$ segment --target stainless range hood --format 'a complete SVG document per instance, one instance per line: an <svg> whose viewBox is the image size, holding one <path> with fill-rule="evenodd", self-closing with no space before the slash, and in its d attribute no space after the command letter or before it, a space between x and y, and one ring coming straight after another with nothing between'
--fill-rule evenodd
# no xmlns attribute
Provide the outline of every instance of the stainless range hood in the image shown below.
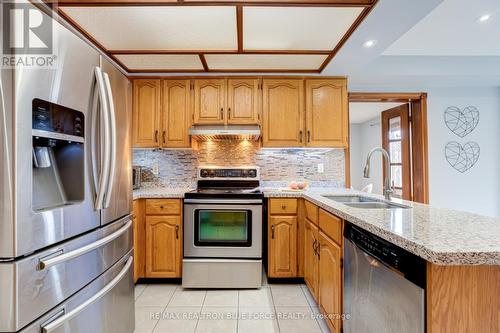
<svg viewBox="0 0 500 333"><path fill-rule="evenodd" d="M256 141L260 138L261 132L259 125L197 125L191 127L188 132L193 139L200 141L219 141L242 140L249 140Z"/></svg>

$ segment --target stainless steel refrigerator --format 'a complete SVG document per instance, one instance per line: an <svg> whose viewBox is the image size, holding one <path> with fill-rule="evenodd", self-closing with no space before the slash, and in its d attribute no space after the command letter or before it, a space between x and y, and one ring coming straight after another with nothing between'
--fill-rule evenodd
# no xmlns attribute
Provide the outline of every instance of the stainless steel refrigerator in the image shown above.
<svg viewBox="0 0 500 333"><path fill-rule="evenodd" d="M127 78L93 48L73 32L53 20L55 64L54 68L19 67L1 70L0 88L0 332L134 332L133 250L133 229L130 215L132 202L131 165L131 86Z"/></svg>

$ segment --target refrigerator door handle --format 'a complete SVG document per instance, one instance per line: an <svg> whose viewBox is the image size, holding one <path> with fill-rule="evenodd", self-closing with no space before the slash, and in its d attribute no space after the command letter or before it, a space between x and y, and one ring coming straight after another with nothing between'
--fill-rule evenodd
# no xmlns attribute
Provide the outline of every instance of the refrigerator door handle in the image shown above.
<svg viewBox="0 0 500 333"><path fill-rule="evenodd" d="M109 235L97 241L79 248L63 254L56 256L52 256L48 259L40 258L38 269L42 270L46 269L66 261L73 259L103 246L111 242L122 235L129 229L132 224L132 220L128 220L128 222L122 227L116 231Z"/></svg>
<svg viewBox="0 0 500 333"><path fill-rule="evenodd" d="M101 68L95 66L95 75L97 83L99 93L99 97L102 113L101 111L101 116L102 122L104 126L102 132L104 138L103 143L104 149L103 154L103 161L101 171L99 178L99 182L96 201L95 206L96 209L102 209L103 207L105 191L105 187L107 184L109 179L110 161L110 150L111 148L109 128L110 124L108 105L105 86Z"/></svg>
<svg viewBox="0 0 500 333"><path fill-rule="evenodd" d="M104 203L102 208L108 208L110 203L111 197L114 181L116 165L116 118L115 113L114 102L109 78L108 73L102 72L106 90L106 96L108 104L109 120L109 125L110 147L110 155L109 176L106 187Z"/></svg>
<svg viewBox="0 0 500 333"><path fill-rule="evenodd" d="M58 317L54 321L45 324L41 326L41 331L44 333L49 333L54 331L66 322L77 316L81 312L83 311L89 306L103 297L117 285L124 277L127 273L131 266L133 262L133 258L131 255L126 262L122 270L105 286L98 292L81 304L66 314Z"/></svg>
<svg viewBox="0 0 500 333"><path fill-rule="evenodd" d="M93 187L96 197L98 196L99 188L98 180L99 178L99 169L97 157L98 153L100 156L100 148L98 152L99 144L97 140L97 122L99 109L98 104L98 96L96 84L96 80L94 80L91 90L90 107L91 114L90 153L91 174Z"/></svg>

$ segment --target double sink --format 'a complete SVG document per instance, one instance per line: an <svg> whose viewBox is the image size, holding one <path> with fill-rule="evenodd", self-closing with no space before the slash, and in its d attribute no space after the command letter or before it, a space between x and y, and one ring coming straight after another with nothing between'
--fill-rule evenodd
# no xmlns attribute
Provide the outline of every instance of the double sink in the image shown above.
<svg viewBox="0 0 500 333"><path fill-rule="evenodd" d="M323 195L323 197L348 206L356 208L373 209L407 209L412 207L387 201L383 201L368 197L357 195Z"/></svg>

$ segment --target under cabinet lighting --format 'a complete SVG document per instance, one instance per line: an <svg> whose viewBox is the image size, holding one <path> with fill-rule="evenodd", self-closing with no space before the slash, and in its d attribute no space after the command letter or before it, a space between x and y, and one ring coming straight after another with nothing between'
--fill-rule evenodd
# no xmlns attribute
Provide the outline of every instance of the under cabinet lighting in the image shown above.
<svg viewBox="0 0 500 333"><path fill-rule="evenodd" d="M377 41L375 40L367 40L367 41L363 43L363 47L368 48L370 48L376 45Z"/></svg>

